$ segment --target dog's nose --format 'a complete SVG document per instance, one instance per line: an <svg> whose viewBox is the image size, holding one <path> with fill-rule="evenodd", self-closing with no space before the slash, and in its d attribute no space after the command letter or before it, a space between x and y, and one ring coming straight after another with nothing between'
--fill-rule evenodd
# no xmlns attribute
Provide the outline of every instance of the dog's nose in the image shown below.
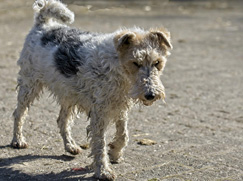
<svg viewBox="0 0 243 181"><path fill-rule="evenodd" d="M145 93L145 98L148 100L153 100L155 98L155 94L151 92L146 94Z"/></svg>

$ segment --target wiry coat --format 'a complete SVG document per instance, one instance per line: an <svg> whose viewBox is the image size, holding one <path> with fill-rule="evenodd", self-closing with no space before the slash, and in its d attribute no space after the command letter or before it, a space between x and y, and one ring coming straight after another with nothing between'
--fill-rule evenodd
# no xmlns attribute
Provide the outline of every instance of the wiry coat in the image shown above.
<svg viewBox="0 0 243 181"><path fill-rule="evenodd" d="M134 35L140 35L145 37L143 41L146 42L155 36L147 36L147 32L139 28L127 29L119 30L109 34L104 34L92 33L71 28L63 24L56 22L55 19L65 23L74 21L74 14L58 1L52 0L37 0L33 7L36 11L35 20L35 24L27 37L18 62L20 69L18 81L19 90L18 97L18 104L14 114L15 123L14 126L14 134L12 145L18 148L26 148L27 144L22 134L23 117L27 109L45 86L54 96L61 106L60 114L57 120L66 150L73 154L77 154L81 151L71 136L70 127L70 123L72 115L75 111L84 112L89 116L91 120L90 125L87 129L91 140L91 154L94 158L93 167L97 178L112 180L116 177L109 167L107 155L105 136L105 132L109 124L113 122L116 124L117 131L113 142L109 144L110 148L109 154L111 161L118 162L121 158L124 146L126 146L128 141L127 128L127 112L132 105L137 101L141 99L147 106L156 100L164 97L164 91L163 86L159 79L159 76L164 66L166 61L165 57L168 52L167 49L172 47L169 41L168 34L161 34L164 43L157 41L150 44L144 43L140 46L134 44L140 38L135 39ZM129 52L132 47L137 48L130 54L142 64L143 60L148 59L146 66L142 69L133 62L132 68L127 67L127 62L122 60L124 57L124 51ZM137 70L137 77L130 72ZM143 49L146 51L141 51L139 47ZM158 65L160 62L161 68Z"/></svg>

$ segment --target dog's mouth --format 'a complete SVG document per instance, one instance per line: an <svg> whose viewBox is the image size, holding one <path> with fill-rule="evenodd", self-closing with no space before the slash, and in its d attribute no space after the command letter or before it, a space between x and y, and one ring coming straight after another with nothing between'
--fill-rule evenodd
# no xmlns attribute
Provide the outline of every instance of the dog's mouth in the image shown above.
<svg viewBox="0 0 243 181"><path fill-rule="evenodd" d="M152 101L142 100L143 105L147 106L151 106L155 101Z"/></svg>

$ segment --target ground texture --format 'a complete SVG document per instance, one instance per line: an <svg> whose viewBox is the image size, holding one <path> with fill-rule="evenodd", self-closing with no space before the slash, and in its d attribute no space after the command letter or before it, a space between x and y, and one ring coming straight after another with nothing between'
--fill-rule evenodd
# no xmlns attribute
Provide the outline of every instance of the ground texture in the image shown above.
<svg viewBox="0 0 243 181"><path fill-rule="evenodd" d="M140 3L124 1L122 5L115 2L111 3L96 1L89 1L93 4L83 4L78 1L65 0L76 14L76 20L73 26L86 30L104 32L111 32L120 27L131 27L135 25L146 28L165 26L171 31L174 48L167 64L162 80L166 88L166 105L159 101L150 107L136 107L131 111L129 125L130 141L125 153L125 162L112 165L118 176L118 180L203 180L243 180L243 42L243 3L239 1L137 1ZM18 0L1 0L0 5L0 123L0 181L11 180L23 181L28 180L94 180L93 173L86 170L75 171L71 168L85 167L90 164L92 159L87 157L91 150L83 150L82 154L74 157L64 151L63 144L56 123L59 107L48 93L44 93L41 99L33 104L26 119L24 133L30 146L28 149L18 150L10 147L13 127L12 113L16 105L16 80L18 69L16 63L26 35L31 27L33 22L32 1ZM73 136L79 145L87 143L85 128L88 124L87 118L83 115L75 120L73 128ZM156 144L147 146L137 144L140 139L152 139ZM110 128L109 136L114 132L114 128Z"/></svg>

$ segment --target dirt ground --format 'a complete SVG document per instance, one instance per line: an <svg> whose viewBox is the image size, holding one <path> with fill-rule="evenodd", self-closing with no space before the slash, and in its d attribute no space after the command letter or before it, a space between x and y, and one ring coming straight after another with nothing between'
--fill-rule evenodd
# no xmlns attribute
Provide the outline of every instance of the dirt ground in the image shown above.
<svg viewBox="0 0 243 181"><path fill-rule="evenodd" d="M222 1L125 1L121 4L111 1L85 1L65 0L76 15L76 20L73 26L86 30L102 32L111 32L120 27L131 27L135 25L146 28L164 26L171 31L174 49L161 78L166 89L166 106L160 100L150 107L136 107L131 110L129 123L130 141L125 153L125 162L112 165L118 176L118 180L171 180L225 180L243 180L243 1ZM24 134L30 146L26 149L14 149L10 147L13 127L12 113L16 105L16 77L19 69L16 64L25 37L32 25L33 21L32 1L20 0L0 0L0 126L0 181L11 180L25 181L30 180L94 180L92 172L85 171L73 171L72 168L84 167L90 164L91 160L88 156L90 149L83 150L82 154L74 157L65 152L61 138L56 123L59 107L46 92L40 100L35 102L30 110L24 126ZM74 121L73 136L79 145L87 143L86 134L87 118L82 115ZM145 138L156 141L155 145L147 146L139 145L138 141ZM114 132L114 128L110 128L110 136Z"/></svg>

